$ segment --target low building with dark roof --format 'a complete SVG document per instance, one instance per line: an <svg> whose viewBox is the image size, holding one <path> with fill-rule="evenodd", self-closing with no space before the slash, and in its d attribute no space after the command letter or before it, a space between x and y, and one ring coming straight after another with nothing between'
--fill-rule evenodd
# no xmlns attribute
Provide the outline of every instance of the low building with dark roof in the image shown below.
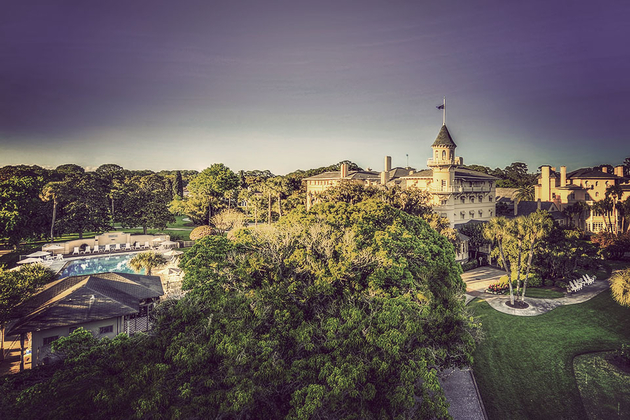
<svg viewBox="0 0 630 420"><path fill-rule="evenodd" d="M160 277L121 273L101 273L88 275L67 277L48 284L45 288L16 308L17 318L7 326L7 335L20 335L22 343L30 334L30 347L33 366L46 362L53 356L50 352L50 344L62 336L66 336L79 327L89 330L97 337L114 337L120 333L132 334L139 331L146 331L150 329L149 314L155 304L164 293L162 287ZM26 350L23 344L22 353Z"/></svg>

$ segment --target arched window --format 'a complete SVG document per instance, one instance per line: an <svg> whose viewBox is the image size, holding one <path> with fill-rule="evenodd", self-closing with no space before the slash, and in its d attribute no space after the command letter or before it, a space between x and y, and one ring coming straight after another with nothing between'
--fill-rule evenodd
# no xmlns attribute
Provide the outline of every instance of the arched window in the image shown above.
<svg viewBox="0 0 630 420"><path fill-rule="evenodd" d="M445 160L446 160L446 152L444 149L442 152L442 159Z"/></svg>
<svg viewBox="0 0 630 420"><path fill-rule="evenodd" d="M453 152L451 149L449 152L449 159L452 160L453 158Z"/></svg>
<svg viewBox="0 0 630 420"><path fill-rule="evenodd" d="M436 150L435 153L435 158L436 160L439 159L439 151Z"/></svg>

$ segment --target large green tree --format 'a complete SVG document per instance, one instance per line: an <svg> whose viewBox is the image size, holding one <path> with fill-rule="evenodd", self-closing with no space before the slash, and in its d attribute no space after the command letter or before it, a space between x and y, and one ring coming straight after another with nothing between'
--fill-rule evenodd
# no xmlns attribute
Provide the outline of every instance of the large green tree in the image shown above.
<svg viewBox="0 0 630 420"><path fill-rule="evenodd" d="M14 176L0 182L0 239L5 238L10 245L17 247L22 240L40 235L45 231L45 225L44 206L39 197L39 191L44 182L41 177L20 177Z"/></svg>
<svg viewBox="0 0 630 420"><path fill-rule="evenodd" d="M83 233L88 232L102 232L110 227L109 218L109 204L107 198L107 187L104 181L93 173L70 175L64 179L62 191L60 191L61 215L58 219L59 225L59 230L65 233L79 233L79 238L83 238Z"/></svg>
<svg viewBox="0 0 630 420"><path fill-rule="evenodd" d="M145 235L149 228L160 229L165 229L168 224L175 221L173 214L169 210L169 204L171 200L172 189L164 177L156 174L152 174L144 176L133 176L126 179L124 183L120 188L120 195L118 215L117 218L123 227L127 228L142 227Z"/></svg>
<svg viewBox="0 0 630 420"><path fill-rule="evenodd" d="M464 288L451 244L420 219L379 202L367 201L359 204L325 203L307 212L298 209L271 226L242 230L231 240L221 234L202 238L181 258L188 292L180 301L169 300L153 311L155 326L153 334L97 342L81 330L54 346L66 359L53 370L42 369L6 379L0 390L0 405L3 415L41 418L41 412L52 418L279 418L296 419L319 418L351 419L404 418L447 418L446 403L436 375L441 369L470 363L473 341L462 299Z"/></svg>
<svg viewBox="0 0 630 420"><path fill-rule="evenodd" d="M228 191L235 189L239 183L238 177L227 167L221 163L216 163L203 171L189 183L188 187L190 195L187 201L189 208L189 214L197 224L208 224L217 209L223 206L223 199Z"/></svg>

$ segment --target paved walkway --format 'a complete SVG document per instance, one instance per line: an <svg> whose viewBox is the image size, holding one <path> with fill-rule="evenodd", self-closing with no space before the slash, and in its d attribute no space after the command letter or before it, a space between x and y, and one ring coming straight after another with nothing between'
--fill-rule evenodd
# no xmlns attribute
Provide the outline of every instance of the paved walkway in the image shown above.
<svg viewBox="0 0 630 420"><path fill-rule="evenodd" d="M484 292L488 285L496 282L501 276L505 274L504 271L489 267L481 267L462 274L462 279L467 283L466 304L477 297L484 299L492 307L496 310L507 314L521 316L536 316L550 311L559 306L582 303L592 298L610 287L607 281L597 281L590 285L584 286L583 289L575 293L565 293L565 297L555 299L525 298L525 302L529 304L529 307L524 309L516 309L506 306L510 296L502 295L493 295Z"/></svg>
<svg viewBox="0 0 630 420"><path fill-rule="evenodd" d="M454 420L487 420L481 397L478 392L474 378L473 373L470 369L456 369L443 372L440 376L440 383L444 391L446 398L450 405L448 411Z"/></svg>

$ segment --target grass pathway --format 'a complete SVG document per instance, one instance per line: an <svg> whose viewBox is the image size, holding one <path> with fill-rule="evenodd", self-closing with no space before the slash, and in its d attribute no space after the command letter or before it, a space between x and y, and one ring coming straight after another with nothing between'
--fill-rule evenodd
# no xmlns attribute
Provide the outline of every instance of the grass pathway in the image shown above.
<svg viewBox="0 0 630 420"><path fill-rule="evenodd" d="M615 303L607 290L584 303L559 307L550 312L534 317L517 317L498 312L485 302L477 300L471 303L471 308L483 325L485 340L479 344L475 353L474 372L490 419L587 419L586 411L582 402L573 371L573 358L577 355L588 352L612 350L620 347L622 343L630 343L630 308L624 308Z"/></svg>

